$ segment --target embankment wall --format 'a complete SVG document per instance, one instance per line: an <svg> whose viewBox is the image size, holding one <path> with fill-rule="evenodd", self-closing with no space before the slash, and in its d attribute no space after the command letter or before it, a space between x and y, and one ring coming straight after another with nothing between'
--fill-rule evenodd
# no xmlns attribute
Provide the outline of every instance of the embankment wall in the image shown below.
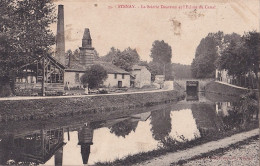
<svg viewBox="0 0 260 166"><path fill-rule="evenodd" d="M225 84L224 84L217 82L212 82L208 83L205 87L205 92L215 93L220 94L232 96L238 96L245 93L249 91L249 90L244 88L240 88L233 86Z"/></svg>
<svg viewBox="0 0 260 166"><path fill-rule="evenodd" d="M23 100L0 100L0 121L14 121L36 119L47 119L53 117L57 117L74 115L87 114L89 115L97 113L115 112L118 110L128 109L133 110L144 107L147 107L179 100L183 98L185 94L172 90L168 91L161 91L149 93L144 92L142 93L130 93L126 94L104 95L83 96L75 97L53 97L39 98Z"/></svg>

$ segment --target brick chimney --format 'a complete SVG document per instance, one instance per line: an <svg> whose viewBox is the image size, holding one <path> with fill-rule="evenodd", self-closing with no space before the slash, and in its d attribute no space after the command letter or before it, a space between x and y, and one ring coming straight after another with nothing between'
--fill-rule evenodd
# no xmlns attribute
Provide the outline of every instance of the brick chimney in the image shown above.
<svg viewBox="0 0 260 166"><path fill-rule="evenodd" d="M92 46L92 40L90 34L90 32L88 28L85 28L82 40L82 47L78 48L80 49L80 64L86 67L93 64L94 58L94 48Z"/></svg>
<svg viewBox="0 0 260 166"><path fill-rule="evenodd" d="M56 44L56 53L55 57L61 64L65 65L65 42L64 25L64 6L62 5L58 5L58 18L57 27Z"/></svg>

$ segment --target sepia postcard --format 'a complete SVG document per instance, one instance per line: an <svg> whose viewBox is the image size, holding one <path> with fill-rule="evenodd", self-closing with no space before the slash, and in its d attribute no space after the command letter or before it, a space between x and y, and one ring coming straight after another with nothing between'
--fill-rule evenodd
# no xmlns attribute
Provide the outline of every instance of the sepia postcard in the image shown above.
<svg viewBox="0 0 260 166"><path fill-rule="evenodd" d="M119 166L191 166L242 165L255 166L259 165L259 115L260 7L260 0L140 0L110 0L0 0L0 165L15 165L72 166L76 165Z"/></svg>

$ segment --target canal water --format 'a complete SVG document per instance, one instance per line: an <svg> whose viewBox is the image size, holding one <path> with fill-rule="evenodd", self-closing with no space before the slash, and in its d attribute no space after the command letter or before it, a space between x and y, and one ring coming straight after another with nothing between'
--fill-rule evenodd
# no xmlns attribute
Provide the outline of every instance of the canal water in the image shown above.
<svg viewBox="0 0 260 166"><path fill-rule="evenodd" d="M122 159L127 156L150 151L166 147L169 140L175 141L177 143L188 143L192 140L208 138L215 135L226 133L232 131L238 132L244 130L250 126L257 129L258 121L255 112L242 113L237 111L239 105L238 98L233 98L211 94L193 93L188 93L185 99L176 103L171 104L155 111L150 111L148 106L147 110L139 114L113 119L87 122L68 127L62 126L56 126L52 129L35 128L34 131L25 134L21 133L17 134L15 128L9 133L2 134L0 140L0 165L11 164L30 164L53 165L73 165L94 164L98 162L112 162L117 159Z"/></svg>

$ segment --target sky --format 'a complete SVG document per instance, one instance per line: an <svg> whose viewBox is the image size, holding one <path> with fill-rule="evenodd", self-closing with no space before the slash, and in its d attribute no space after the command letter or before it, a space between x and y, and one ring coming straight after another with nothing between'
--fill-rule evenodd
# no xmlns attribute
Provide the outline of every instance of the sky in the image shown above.
<svg viewBox="0 0 260 166"><path fill-rule="evenodd" d="M65 27L65 46L67 51L69 49L74 50L81 46L81 41L83 34L85 28L89 28L91 34L93 46L101 56L107 55L111 47L119 48L122 52L127 47L135 48L140 56L141 60L145 60L150 61L150 51L155 40L163 40L171 46L172 50L172 63L191 64L195 54L196 48L199 44L201 39L207 36L208 33L213 32L222 31L226 34L234 32L243 35L244 32L255 30L259 31L259 0L250 0L246 1L242 0L195 0L191 1L185 0L178 0L150 1L146 0L140 1L122 1L114 0L109 2L102 0L56 0L55 3L57 9L59 4L64 5ZM51 28L56 35L57 24L52 24Z"/></svg>

